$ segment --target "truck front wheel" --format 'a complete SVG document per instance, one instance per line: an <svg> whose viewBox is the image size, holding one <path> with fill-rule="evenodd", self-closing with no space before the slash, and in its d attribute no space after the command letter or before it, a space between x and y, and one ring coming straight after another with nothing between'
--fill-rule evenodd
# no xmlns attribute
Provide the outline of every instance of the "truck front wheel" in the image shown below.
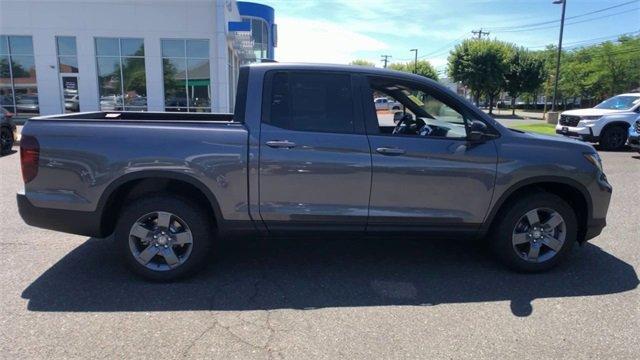
<svg viewBox="0 0 640 360"><path fill-rule="evenodd" d="M601 134L599 143L604 150L619 150L624 146L627 139L627 130L620 126L615 126L604 129L603 133Z"/></svg>
<svg viewBox="0 0 640 360"><path fill-rule="evenodd" d="M509 267L517 271L526 272L536 272L548 270L563 260L575 243L577 238L577 221L575 213L571 206L561 198L553 194L542 192L528 195L509 203L500 212L496 218L498 223L494 224L490 235L491 245L498 258Z"/></svg>
<svg viewBox="0 0 640 360"><path fill-rule="evenodd" d="M158 281L171 281L191 274L203 265L211 248L212 228L206 216L207 212L195 204L186 199L163 194L159 194L131 201L125 206L116 225L115 236L120 255L130 269L135 273L147 279Z"/></svg>

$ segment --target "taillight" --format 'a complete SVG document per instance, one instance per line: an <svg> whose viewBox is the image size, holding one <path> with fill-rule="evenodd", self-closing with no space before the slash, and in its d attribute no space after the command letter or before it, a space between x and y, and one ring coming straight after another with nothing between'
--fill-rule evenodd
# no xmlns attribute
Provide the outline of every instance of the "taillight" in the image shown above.
<svg viewBox="0 0 640 360"><path fill-rule="evenodd" d="M38 172L40 149L38 141L35 137L27 135L22 135L20 142L20 152L21 166L23 179L25 184L33 180L36 176Z"/></svg>

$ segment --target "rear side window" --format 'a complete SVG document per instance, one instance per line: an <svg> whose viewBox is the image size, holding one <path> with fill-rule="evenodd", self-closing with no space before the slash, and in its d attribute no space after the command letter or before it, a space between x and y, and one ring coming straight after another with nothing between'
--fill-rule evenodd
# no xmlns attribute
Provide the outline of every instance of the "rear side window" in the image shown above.
<svg viewBox="0 0 640 360"><path fill-rule="evenodd" d="M352 96L350 75L329 73L280 72L275 74L272 79L269 116L266 122L276 127L300 131L347 133L354 133L353 100Z"/></svg>

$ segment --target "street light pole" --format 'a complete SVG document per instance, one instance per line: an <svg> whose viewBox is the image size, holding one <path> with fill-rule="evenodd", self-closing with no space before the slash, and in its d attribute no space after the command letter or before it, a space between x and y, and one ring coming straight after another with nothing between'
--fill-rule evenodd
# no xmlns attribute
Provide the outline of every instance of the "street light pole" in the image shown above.
<svg viewBox="0 0 640 360"><path fill-rule="evenodd" d="M566 0L554 0L552 4L562 4L562 10L560 30L559 37L557 57L556 65L556 69L554 89L552 108L552 111L556 111L557 98L558 84L560 75L559 70L560 72L560 65L562 46L563 32L565 16L566 4Z"/></svg>
<svg viewBox="0 0 640 360"><path fill-rule="evenodd" d="M417 63L418 49L411 49L409 50L415 53L414 64L414 74L417 74Z"/></svg>

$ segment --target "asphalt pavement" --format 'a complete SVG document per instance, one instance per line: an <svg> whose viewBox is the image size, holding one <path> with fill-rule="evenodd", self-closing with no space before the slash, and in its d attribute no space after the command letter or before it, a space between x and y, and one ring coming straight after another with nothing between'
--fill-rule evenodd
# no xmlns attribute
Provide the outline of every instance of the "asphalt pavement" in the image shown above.
<svg viewBox="0 0 640 360"><path fill-rule="evenodd" d="M240 242L220 248L208 269L194 278L171 284L148 283L132 276L123 267L113 251L113 239L92 239L29 227L18 216L14 193L22 186L17 153L0 158L0 206L3 226L0 235L0 359L116 358L319 359L422 358L505 358L530 359L553 358L604 358L637 359L640 352L640 295L637 270L640 265L640 206L638 200L640 157L633 152L601 152L605 169L614 189L607 226L601 236L584 246L575 248L568 262L550 272L533 275L516 274L493 262L480 245L464 241L316 240L279 240L267 243Z"/></svg>

